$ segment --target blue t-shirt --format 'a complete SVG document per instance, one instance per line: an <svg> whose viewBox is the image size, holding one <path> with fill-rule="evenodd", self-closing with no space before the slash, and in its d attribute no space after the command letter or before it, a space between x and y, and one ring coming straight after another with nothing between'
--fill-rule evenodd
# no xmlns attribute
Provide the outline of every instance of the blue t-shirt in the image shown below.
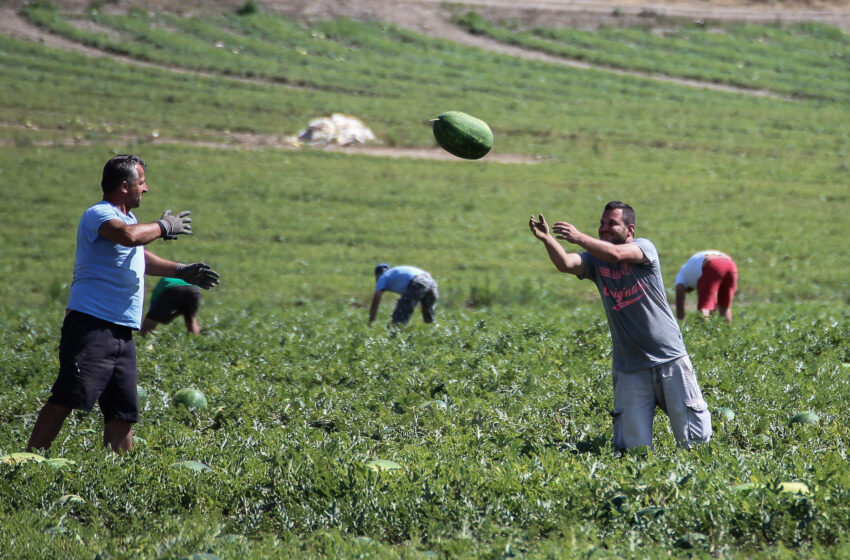
<svg viewBox="0 0 850 560"><path fill-rule="evenodd" d="M687 355L681 331L668 303L661 273L657 250L649 239L639 238L633 241L642 251L649 262L644 264L614 264L603 261L586 252L581 254L584 267L584 275L579 277L594 281L601 296L608 320L613 346L613 367L616 371L629 372L661 365Z"/></svg>
<svg viewBox="0 0 850 560"><path fill-rule="evenodd" d="M87 209L83 214L78 225L74 275L67 307L113 323L139 329L141 323L144 292L145 252L143 247L126 247L111 241L99 235L99 228L107 221L117 219L128 225L136 224L137 220L133 213L125 214L109 202L102 201Z"/></svg>
<svg viewBox="0 0 850 560"><path fill-rule="evenodd" d="M402 295L413 278L420 275L427 274L425 271L411 266L399 266L390 269L382 274L377 280L375 290L378 291L387 290Z"/></svg>

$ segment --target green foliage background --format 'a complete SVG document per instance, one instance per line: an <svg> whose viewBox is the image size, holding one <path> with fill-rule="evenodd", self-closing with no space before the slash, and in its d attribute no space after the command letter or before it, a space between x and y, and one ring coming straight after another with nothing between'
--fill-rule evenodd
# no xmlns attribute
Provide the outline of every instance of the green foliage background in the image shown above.
<svg viewBox="0 0 850 560"><path fill-rule="evenodd" d="M56 470L45 464L0 465L0 557L179 558L201 552L222 557L552 557L653 558L672 555L736 558L833 557L846 556L850 473L846 467L850 305L848 235L846 72L847 38L823 26L682 28L671 42L639 29L582 34L590 61L774 90L784 97L769 98L702 90L598 71L574 69L489 54L374 23L343 21L300 23L261 13L188 18L134 11L127 15L69 14L45 4L32 4L25 17L67 37L154 64L121 64L0 37L0 118L1 269L0 453L20 451L55 375L59 329L72 273L76 223L84 208L99 199L100 169L111 154L132 151L147 160L150 189L136 215L150 222L164 209L192 209L194 236L148 248L178 261L205 260L222 274L222 284L203 299L201 337L189 339L176 324L139 343L140 383L149 391L134 453L118 457L102 450L100 413L73 415L48 455L73 459L77 466ZM604 203L624 199L638 210L638 232L657 243L669 288L678 268L692 252L713 246L734 255L742 277L734 326L688 320L682 328L709 405L734 409L734 421L716 419L713 443L688 453L676 449L659 411L655 452L619 458L610 447L610 340L594 286L557 273L527 229L528 215L541 212L593 233ZM492 125L498 152L531 155L537 164L376 158L311 149L237 148L231 134L293 135L311 119L337 111L357 115L390 146L434 148L427 120L448 109L469 111ZM428 328L417 318L398 334L365 325L376 261L423 266L440 282L439 324ZM764 74L782 67L782 81L763 83L713 67L714 53L741 52L756 43L763 55L746 59ZM505 40L540 48L525 30L465 14L461 23ZM197 412L171 406L170 395L186 385L202 388L212 405ZM535 30L553 53L576 35L563 30ZM814 410L822 420L812 427L787 424L799 410ZM376 458L396 461L402 470L374 473L366 464ZM183 460L202 461L214 470L205 473L169 468ZM606 61L612 42L643 55ZM809 495L780 492L778 483L806 482ZM814 76L794 69L819 64L830 69ZM688 59L685 34L703 50ZM378 322L388 320L392 299L386 299Z"/></svg>

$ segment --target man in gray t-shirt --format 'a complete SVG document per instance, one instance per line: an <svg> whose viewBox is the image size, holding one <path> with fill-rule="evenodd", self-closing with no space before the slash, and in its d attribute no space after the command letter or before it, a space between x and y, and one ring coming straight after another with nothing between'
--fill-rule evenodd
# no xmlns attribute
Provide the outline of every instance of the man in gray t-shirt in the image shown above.
<svg viewBox="0 0 850 560"><path fill-rule="evenodd" d="M530 230L545 246L550 259L558 270L595 282L605 308L613 345L614 423L614 446L626 449L652 445L652 424L656 406L667 412L676 441L683 447L689 448L694 444L708 441L712 434L710 417L684 344L681 332L666 298L657 251L649 239L634 239L635 211L625 203L614 201L605 206L596 239L583 233L567 222L556 222L553 227L554 237L542 215L529 221ZM569 253L556 241L556 237L585 248L584 253Z"/></svg>

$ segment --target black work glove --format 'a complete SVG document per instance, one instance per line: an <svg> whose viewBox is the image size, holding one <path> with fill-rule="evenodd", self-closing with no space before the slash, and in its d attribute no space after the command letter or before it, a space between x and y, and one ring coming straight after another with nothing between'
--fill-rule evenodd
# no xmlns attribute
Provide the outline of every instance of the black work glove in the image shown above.
<svg viewBox="0 0 850 560"><path fill-rule="evenodd" d="M202 263L194 263L192 264L178 264L176 270L175 277L205 289L211 288L219 283L219 274L212 270L209 265Z"/></svg>
<svg viewBox="0 0 850 560"><path fill-rule="evenodd" d="M169 240L176 239L178 234L185 234L192 235L191 223L192 219L188 217L191 211L183 211L175 216L171 215L170 209L163 212L160 219L157 222L161 228L163 238Z"/></svg>

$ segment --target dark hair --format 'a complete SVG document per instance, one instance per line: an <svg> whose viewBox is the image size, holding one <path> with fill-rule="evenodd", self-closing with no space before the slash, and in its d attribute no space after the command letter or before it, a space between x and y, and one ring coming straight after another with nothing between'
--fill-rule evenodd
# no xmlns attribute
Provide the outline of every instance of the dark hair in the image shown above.
<svg viewBox="0 0 850 560"><path fill-rule="evenodd" d="M611 201L605 206L604 211L605 212L616 209L622 210L623 220L626 226L636 224L635 210L629 205L619 201Z"/></svg>
<svg viewBox="0 0 850 560"><path fill-rule="evenodd" d="M147 167L144 161L136 156L127 154L121 154L110 159L104 166L101 185L104 194L110 193L118 188L125 181L133 184L138 178L137 164L144 169Z"/></svg>
<svg viewBox="0 0 850 560"><path fill-rule="evenodd" d="M386 271L390 269L389 265L385 263L382 263L376 266L374 271L375 275L380 275L384 273Z"/></svg>

